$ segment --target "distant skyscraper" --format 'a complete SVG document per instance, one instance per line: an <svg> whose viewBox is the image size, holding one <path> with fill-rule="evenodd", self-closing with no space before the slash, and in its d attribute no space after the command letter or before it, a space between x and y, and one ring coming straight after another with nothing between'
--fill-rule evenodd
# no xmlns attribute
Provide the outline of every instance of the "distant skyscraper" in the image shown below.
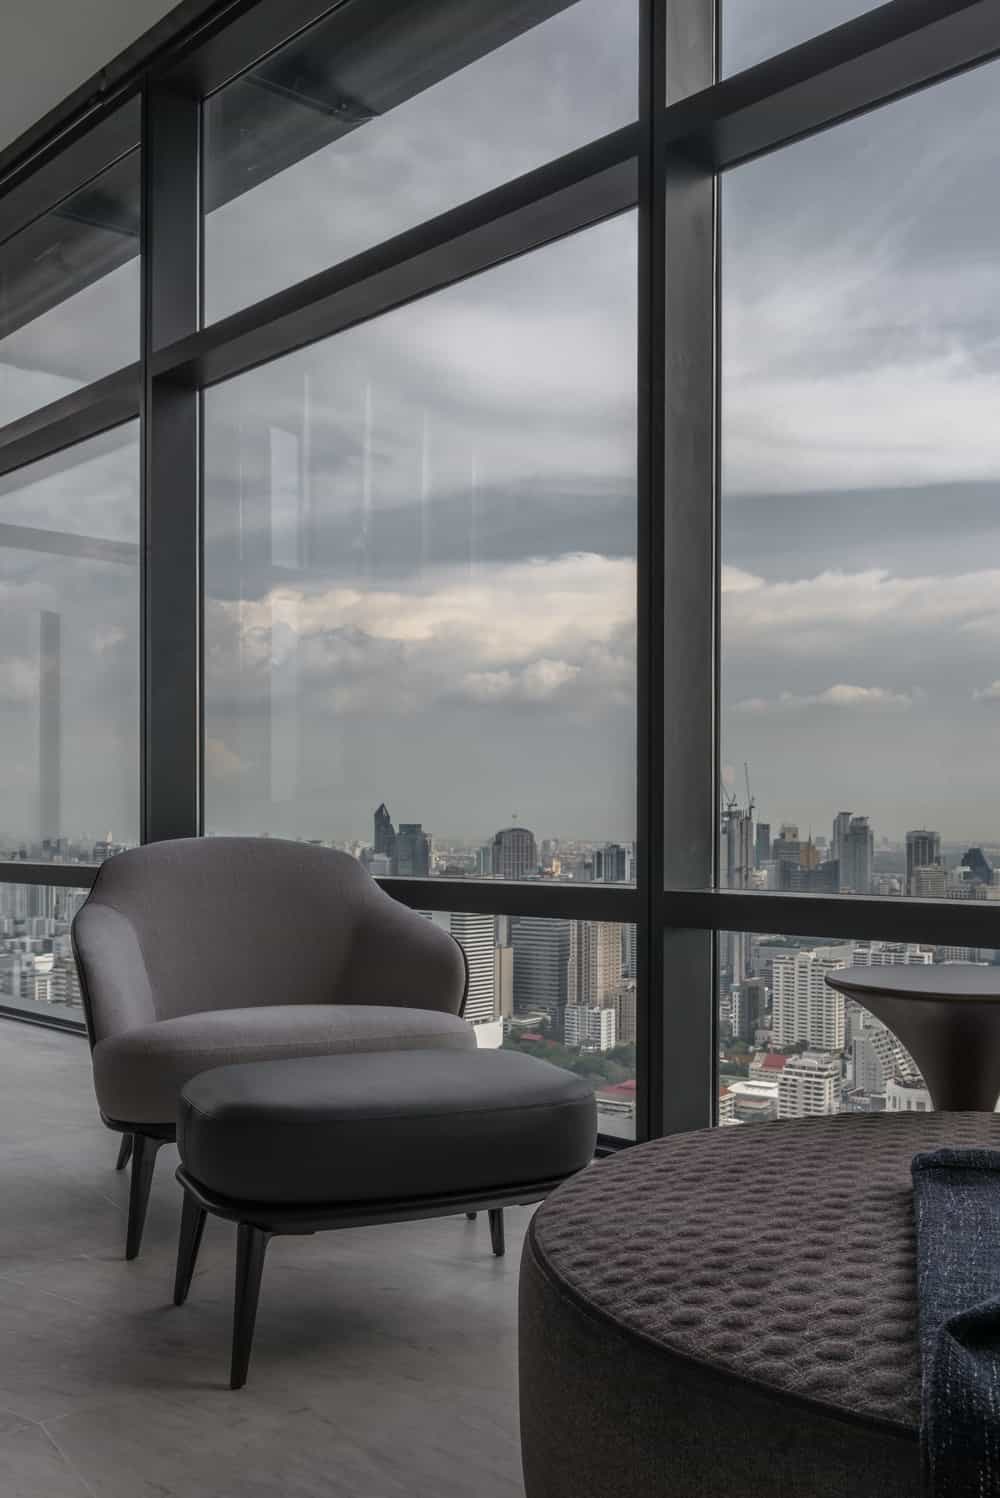
<svg viewBox="0 0 1000 1498"><path fill-rule="evenodd" d="M570 939L570 921L558 918L515 918L511 924L511 941L513 948L513 1005L515 1014L544 1013L548 1018L555 1039L562 1039L563 1018L567 1000L567 985Z"/></svg>
<svg viewBox="0 0 1000 1498"><path fill-rule="evenodd" d="M622 960L621 973L624 978L633 979L637 977L637 926L631 922L621 926L622 940Z"/></svg>
<svg viewBox="0 0 1000 1498"><path fill-rule="evenodd" d="M912 887L915 869L926 869L941 862L941 841L939 833L925 829L917 829L906 832L906 891L910 894L917 893Z"/></svg>
<svg viewBox="0 0 1000 1498"><path fill-rule="evenodd" d="M843 830L838 829L839 817L834 827L835 837L840 830L837 857L839 864L839 891L865 895L871 893L873 859L874 855L874 836L867 817L854 815Z"/></svg>
<svg viewBox="0 0 1000 1498"><path fill-rule="evenodd" d="M849 811L843 811L836 814L833 822L830 855L831 859L842 862L844 842L848 834L853 814Z"/></svg>
<svg viewBox="0 0 1000 1498"><path fill-rule="evenodd" d="M773 963L773 1038L778 1046L790 1046L802 1042L823 1051L838 1052L843 1050L845 1041L845 1004L843 994L829 987L825 981L826 974L844 967L844 961L826 956L820 948L776 957Z"/></svg>
<svg viewBox="0 0 1000 1498"><path fill-rule="evenodd" d="M424 878L429 876L430 870L431 843L421 824L407 824L401 823L396 838L396 848L393 872L401 877Z"/></svg>
<svg viewBox="0 0 1000 1498"><path fill-rule="evenodd" d="M945 898L947 887L946 871L940 863L927 866L915 866L910 877L908 893L917 898Z"/></svg>
<svg viewBox="0 0 1000 1498"><path fill-rule="evenodd" d="M493 876L503 880L518 880L535 875L538 870L538 852L534 834L527 828L515 826L498 831L493 840Z"/></svg>
<svg viewBox="0 0 1000 1498"><path fill-rule="evenodd" d="M426 913L427 918L449 932L462 947L465 953L468 965L469 982L464 1017L475 1025L488 1024L500 1018L502 1011L500 984L500 969L497 959L497 925L495 916L467 913Z"/></svg>
<svg viewBox="0 0 1000 1498"><path fill-rule="evenodd" d="M573 921L570 926L570 940L567 983L567 1002L586 1008L603 1007L613 1002L613 996L621 981L621 928L615 923L589 921Z"/></svg>
<svg viewBox="0 0 1000 1498"><path fill-rule="evenodd" d="M374 824L373 851L377 854L385 855L392 861L395 853L396 834L387 806L382 802L374 813Z"/></svg>
<svg viewBox="0 0 1000 1498"><path fill-rule="evenodd" d="M595 882L616 883L630 883L633 879L631 850L623 845L611 843L595 850L593 857L593 877Z"/></svg>
<svg viewBox="0 0 1000 1498"><path fill-rule="evenodd" d="M637 1000L635 983L626 981L620 985L613 996L616 1021L616 1043L635 1043L637 1036Z"/></svg>
<svg viewBox="0 0 1000 1498"><path fill-rule="evenodd" d="M755 843L755 856L756 866L760 868L771 860L771 831L769 823L758 822L756 830Z"/></svg>
<svg viewBox="0 0 1000 1498"><path fill-rule="evenodd" d="M793 824L782 824L779 830L779 835L772 840L771 851L772 860L776 862L789 861L796 864L800 864L803 845L800 840L798 827Z"/></svg>
<svg viewBox="0 0 1000 1498"><path fill-rule="evenodd" d="M993 868L980 846L967 849L961 860L961 866L968 868L971 882L989 885L993 883Z"/></svg>

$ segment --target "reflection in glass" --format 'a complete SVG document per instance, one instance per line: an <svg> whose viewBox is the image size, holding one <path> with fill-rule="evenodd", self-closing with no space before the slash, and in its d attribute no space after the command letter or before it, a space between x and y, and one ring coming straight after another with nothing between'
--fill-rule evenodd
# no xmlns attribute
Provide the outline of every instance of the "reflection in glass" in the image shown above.
<svg viewBox="0 0 1000 1498"><path fill-rule="evenodd" d="M597 850L616 845L605 866L632 876L625 846L634 837L635 629L635 219L629 214L213 389L205 395L206 829L319 838L389 859L387 838L407 830L404 863L377 872L492 872L495 845L499 877L589 877Z"/></svg>
<svg viewBox="0 0 1000 1498"><path fill-rule="evenodd" d="M0 1007L48 1018L60 1018L82 1022L83 1018L79 979L72 951L70 933L72 919L86 897L86 890L23 884L0 884Z"/></svg>
<svg viewBox="0 0 1000 1498"><path fill-rule="evenodd" d="M93 862L138 839L139 464L137 424L132 424L0 479L0 693L4 752L0 772L0 860L14 858Z"/></svg>
<svg viewBox="0 0 1000 1498"><path fill-rule="evenodd" d="M996 503L1000 469L1000 269L996 199L981 189L996 168L997 71L987 66L732 172L723 186L722 620L724 808L767 824L768 836L752 860L737 853L727 884L807 892L988 898L1000 840L995 804L1000 744L1000 509Z"/></svg>
<svg viewBox="0 0 1000 1498"><path fill-rule="evenodd" d="M529 6L498 0L454 6L453 0L421 0L372 25L368 8L344 6L208 101L205 116L205 202L206 318L210 322L393 236L629 122L637 116L637 0L550 0Z"/></svg>
<svg viewBox="0 0 1000 1498"><path fill-rule="evenodd" d="M139 152L130 153L0 246L0 426L135 361L139 355L139 253L140 207Z"/></svg>
<svg viewBox="0 0 1000 1498"><path fill-rule="evenodd" d="M849 966L884 967L956 963L997 964L1000 954L995 949L725 932L719 934L719 1014L720 1124L736 1124L852 1112L931 1112L931 1098L916 1063L892 1031L860 1005L827 985L825 975Z"/></svg>

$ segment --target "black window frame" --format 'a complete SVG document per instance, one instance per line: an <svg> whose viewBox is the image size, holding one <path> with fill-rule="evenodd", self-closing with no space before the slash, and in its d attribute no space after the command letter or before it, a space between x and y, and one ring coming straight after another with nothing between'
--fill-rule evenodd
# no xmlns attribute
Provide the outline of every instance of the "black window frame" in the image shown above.
<svg viewBox="0 0 1000 1498"><path fill-rule="evenodd" d="M201 393L222 380L623 212L639 209L637 867L634 887L387 877L379 882L403 903L423 909L635 922L638 954L638 1139L713 1124L717 1114L717 939L726 930L993 946L992 909L977 902L762 893L717 888L719 749L718 190L721 173L1000 56L1000 8L991 0L895 0L719 82L717 0L640 0L639 117L631 124L213 324L201 327L201 105L205 97L334 8L324 0L193 0L179 22L168 19L0 157L0 241L121 150L121 105L140 100L143 185L142 356L138 363L0 429L0 475L140 417L142 438L142 837L144 841L201 834ZM86 887L97 872L86 865L0 862L0 882ZM379 0L346 0L354 6L378 11Z"/></svg>

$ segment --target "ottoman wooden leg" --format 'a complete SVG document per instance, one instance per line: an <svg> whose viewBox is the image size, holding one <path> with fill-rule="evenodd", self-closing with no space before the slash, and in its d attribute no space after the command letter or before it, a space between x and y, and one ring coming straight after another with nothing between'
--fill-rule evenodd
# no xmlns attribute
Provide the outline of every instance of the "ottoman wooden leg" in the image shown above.
<svg viewBox="0 0 1000 1498"><path fill-rule="evenodd" d="M174 1304L178 1306L185 1304L190 1288L202 1238L207 1212L186 1191L184 1195L176 1268L174 1294Z"/></svg>
<svg viewBox="0 0 1000 1498"><path fill-rule="evenodd" d="M235 1390L243 1387L246 1381L253 1340L260 1285L267 1245L272 1234L245 1221L238 1224L238 1241L230 1388Z"/></svg>
<svg viewBox="0 0 1000 1498"><path fill-rule="evenodd" d="M503 1256L505 1252L505 1234L503 1209L491 1209L488 1213L492 1249L495 1256Z"/></svg>

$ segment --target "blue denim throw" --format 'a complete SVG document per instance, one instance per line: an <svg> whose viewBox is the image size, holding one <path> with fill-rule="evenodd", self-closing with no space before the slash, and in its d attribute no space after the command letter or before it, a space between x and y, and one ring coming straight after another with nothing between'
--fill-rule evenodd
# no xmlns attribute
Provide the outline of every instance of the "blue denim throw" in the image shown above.
<svg viewBox="0 0 1000 1498"><path fill-rule="evenodd" d="M1000 1152L972 1149L944 1149L915 1156L912 1165L916 1229L919 1320L922 1375L921 1441L925 1491L929 1498L992 1498L1000 1493Z"/></svg>

